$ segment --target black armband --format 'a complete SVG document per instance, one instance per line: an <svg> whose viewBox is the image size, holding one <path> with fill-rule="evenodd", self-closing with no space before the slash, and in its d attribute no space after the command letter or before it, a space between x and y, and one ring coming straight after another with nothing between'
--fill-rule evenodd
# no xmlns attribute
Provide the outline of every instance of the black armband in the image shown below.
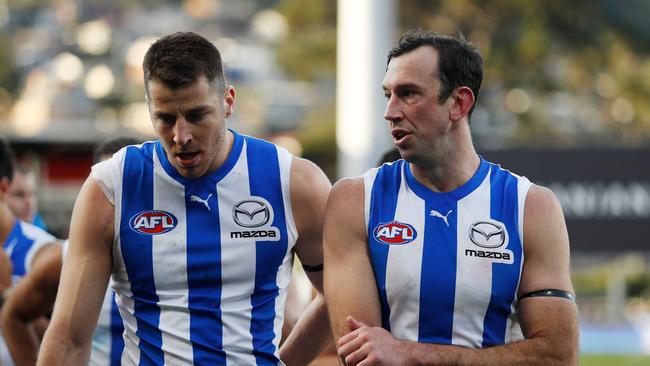
<svg viewBox="0 0 650 366"><path fill-rule="evenodd" d="M544 289L527 293L519 297L519 301L525 298L534 297L558 297L567 299L575 303L575 296L567 291L556 289Z"/></svg>
<svg viewBox="0 0 650 366"><path fill-rule="evenodd" d="M322 263L318 265L311 266L304 264L302 264L302 268L307 272L318 272L322 271L324 267Z"/></svg>

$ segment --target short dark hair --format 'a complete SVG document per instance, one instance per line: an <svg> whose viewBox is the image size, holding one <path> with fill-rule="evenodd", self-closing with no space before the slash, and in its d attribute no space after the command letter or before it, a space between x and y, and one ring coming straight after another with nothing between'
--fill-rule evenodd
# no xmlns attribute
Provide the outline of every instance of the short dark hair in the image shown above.
<svg viewBox="0 0 650 366"><path fill-rule="evenodd" d="M422 46L430 46L437 50L438 56L438 77L442 86L438 99L441 103L451 95L454 89L460 86L468 86L477 100L483 77L483 60L477 48L461 36L455 38L420 29L415 29L407 32L400 39L397 46L390 50L388 55L387 66L392 59L414 50ZM471 107L470 114L473 110L474 106Z"/></svg>
<svg viewBox="0 0 650 366"><path fill-rule="evenodd" d="M129 145L134 145L138 144L142 141L133 137L115 137L107 140L99 144L93 151L93 159L94 163L99 163L103 155L112 155L118 151L122 148Z"/></svg>
<svg viewBox="0 0 650 366"><path fill-rule="evenodd" d="M143 64L145 91L149 94L148 85L149 80L156 80L173 89L184 87L197 81L201 76L205 76L210 85L216 85L221 90L225 90L225 82L221 57L217 48L209 41L200 35L190 32L177 32L158 39L150 47L144 57Z"/></svg>
<svg viewBox="0 0 650 366"><path fill-rule="evenodd" d="M7 178L11 182L13 178L14 172L15 161L14 160L14 154L7 140L2 136L0 136L0 179Z"/></svg>

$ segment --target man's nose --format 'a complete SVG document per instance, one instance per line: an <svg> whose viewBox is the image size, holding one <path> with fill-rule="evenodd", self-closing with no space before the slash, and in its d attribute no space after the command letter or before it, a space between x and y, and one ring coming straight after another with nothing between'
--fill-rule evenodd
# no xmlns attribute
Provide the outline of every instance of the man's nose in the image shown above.
<svg viewBox="0 0 650 366"><path fill-rule="evenodd" d="M191 127L187 121L181 116L176 122L174 128L174 142L178 145L182 146L188 144L192 139Z"/></svg>
<svg viewBox="0 0 650 366"><path fill-rule="evenodd" d="M384 118L388 121L396 121L400 120L403 116L399 100L394 94L388 100L384 114Z"/></svg>

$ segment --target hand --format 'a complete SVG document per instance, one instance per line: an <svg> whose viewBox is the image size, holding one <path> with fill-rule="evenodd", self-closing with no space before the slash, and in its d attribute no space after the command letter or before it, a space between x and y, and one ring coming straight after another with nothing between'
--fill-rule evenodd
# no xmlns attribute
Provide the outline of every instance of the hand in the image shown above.
<svg viewBox="0 0 650 366"><path fill-rule="evenodd" d="M339 339L337 346L337 350L340 358L344 360L347 366L355 366L388 365L393 366L404 365L408 365L408 359L409 353L407 343L396 339L387 331L380 327L370 327L348 315L347 321L350 332Z"/></svg>

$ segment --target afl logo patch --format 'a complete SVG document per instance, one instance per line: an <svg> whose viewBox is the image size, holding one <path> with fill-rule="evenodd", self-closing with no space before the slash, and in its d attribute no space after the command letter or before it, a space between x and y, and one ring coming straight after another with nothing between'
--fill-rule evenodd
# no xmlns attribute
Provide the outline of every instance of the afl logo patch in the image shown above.
<svg viewBox="0 0 650 366"><path fill-rule="evenodd" d="M376 240L389 245L403 245L411 242L418 236L412 225L395 221L391 221L393 222L380 224L375 228L373 234Z"/></svg>
<svg viewBox="0 0 650 366"><path fill-rule="evenodd" d="M172 214L168 212L160 210L149 210L140 212L133 216L129 221L130 228L136 232L147 235L156 235L168 232L174 229L178 222L177 218Z"/></svg>

